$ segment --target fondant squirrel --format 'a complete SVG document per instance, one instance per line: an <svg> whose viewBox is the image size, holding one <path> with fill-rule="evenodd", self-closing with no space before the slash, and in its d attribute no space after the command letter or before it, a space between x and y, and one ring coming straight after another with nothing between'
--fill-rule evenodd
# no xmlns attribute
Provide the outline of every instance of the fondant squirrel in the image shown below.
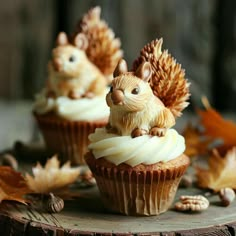
<svg viewBox="0 0 236 236"><path fill-rule="evenodd" d="M167 130L175 124L175 118L181 115L181 111L189 104L185 101L189 98L189 84L184 77L184 72L181 67L167 52L168 51L161 52L162 39L151 42L141 50L141 56L134 62L133 71L129 72L128 71L126 62L122 59L118 64L114 72L114 79L113 79L110 91L107 95L106 99L107 103L110 108L110 116L107 128L109 132L115 132L121 135L130 135L134 137L140 136L145 134L161 136L164 136Z"/></svg>
<svg viewBox="0 0 236 236"><path fill-rule="evenodd" d="M74 40L74 44L69 44L67 36L65 33L61 32L58 36L57 41L57 46L52 52L52 59L49 63L49 76L48 87L49 91L53 91L56 96L67 96L73 99L76 99L82 97L92 97L96 95L99 95L104 92L104 88L107 84L106 78L96 66L90 61L86 55L85 50L88 45L86 37L81 33L76 36Z"/></svg>
<svg viewBox="0 0 236 236"><path fill-rule="evenodd" d="M122 56L122 52L120 48L120 43L119 39L115 38L113 32L104 21L100 19L100 14L101 10L99 7L95 7L85 14L79 24L79 30L73 34L70 40L64 32L59 33L56 42L56 46L52 52L52 58L50 61L48 66L49 76L47 83L47 92L49 96L67 96L73 99L77 99L83 97L89 97L89 98L103 94L109 82L113 71L117 63Z"/></svg>

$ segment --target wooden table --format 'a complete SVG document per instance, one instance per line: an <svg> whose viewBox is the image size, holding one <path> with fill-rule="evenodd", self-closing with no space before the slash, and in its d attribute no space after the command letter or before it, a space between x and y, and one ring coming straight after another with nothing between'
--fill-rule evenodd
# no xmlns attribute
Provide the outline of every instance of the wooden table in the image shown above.
<svg viewBox="0 0 236 236"><path fill-rule="evenodd" d="M236 235L236 201L228 207L221 206L218 196L213 195L208 198L211 204L209 208L205 211L200 213L178 212L172 209L158 216L144 217L133 217L110 213L104 209L96 187L92 187L80 190L81 196L75 200L69 200L65 201L65 207L62 212L54 214L45 213L20 204L4 202L0 205L0 233L5 236L10 235L88 235L110 235L114 236L129 235L164 235L168 236L212 235ZM181 194L202 194L201 190L194 188L180 189L177 191L176 202Z"/></svg>
<svg viewBox="0 0 236 236"><path fill-rule="evenodd" d="M165 213L158 216L146 217L133 217L114 214L105 211L103 207L96 187L80 190L81 196L75 200L65 201L65 207L62 212L55 214L44 213L23 205L7 202L0 203L0 235L6 236L9 235L26 235L30 236L45 235L92 235L96 236L105 235L119 236L124 235L158 235L165 236L217 235L236 235L236 201L228 207L221 207L218 196L212 196L208 198L211 203L210 207L205 211L200 213L187 213L177 212L171 209ZM5 133L1 140L6 140L7 129L12 131L7 147L10 146L13 140L19 139L28 141L32 137L33 121L29 118L31 113L30 104L26 106L17 104L10 107L5 103L0 105L5 108L5 112L0 121L2 129ZM194 188L179 189L177 193L175 201L177 201L180 195L187 194L202 194L201 190ZM38 153L29 152L21 160L31 160L31 164L36 162L46 152ZM186 115L177 122L181 128L186 122Z"/></svg>

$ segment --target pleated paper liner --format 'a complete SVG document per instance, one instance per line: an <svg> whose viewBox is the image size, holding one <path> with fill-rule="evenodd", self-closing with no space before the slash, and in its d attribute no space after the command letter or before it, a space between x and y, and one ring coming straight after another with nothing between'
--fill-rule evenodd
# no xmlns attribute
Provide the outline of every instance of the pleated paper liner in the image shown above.
<svg viewBox="0 0 236 236"><path fill-rule="evenodd" d="M34 114L44 139L46 145L48 149L51 152L58 154L60 159L64 162L70 160L72 165L80 165L85 164L84 156L87 151L87 147L89 143L88 136L89 134L94 132L96 128L104 127L107 123L107 119L105 119L94 121L69 121L58 117L53 114L41 115Z"/></svg>
<svg viewBox="0 0 236 236"><path fill-rule="evenodd" d="M166 163L158 163L151 165L145 165L141 164L134 167L125 164L121 164L117 166L107 161L103 158L97 159L90 152L86 154L86 161L92 172L96 180L104 205L108 210L128 215L157 215L168 210L174 199L180 180L189 164L189 158L183 154L177 158Z"/></svg>

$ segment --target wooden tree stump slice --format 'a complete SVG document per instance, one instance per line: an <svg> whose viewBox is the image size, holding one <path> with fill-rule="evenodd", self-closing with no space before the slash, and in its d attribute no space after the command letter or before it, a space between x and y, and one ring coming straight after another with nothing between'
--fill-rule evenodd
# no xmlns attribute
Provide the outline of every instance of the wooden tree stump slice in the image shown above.
<svg viewBox="0 0 236 236"><path fill-rule="evenodd" d="M107 212L103 207L97 187L93 187L88 189L80 190L81 196L77 200L65 200L65 207L62 212L54 214L45 213L31 208L27 206L10 202L3 202L0 206L0 231L1 235L26 235L30 236L41 235L90 235L95 236L109 235L116 236L127 235L144 236L148 235L173 236L212 235L236 235L236 201L227 207L221 206L218 196L212 196L208 197L211 203L209 208L205 211L197 213L185 212L178 212L172 209L158 216L144 217L134 217L121 215ZM178 201L179 196L186 194L190 195L203 194L198 188L188 188L186 189L179 189L176 196L175 202Z"/></svg>
<svg viewBox="0 0 236 236"><path fill-rule="evenodd" d="M60 213L52 214L41 211L31 206L20 204L14 202L4 201L0 204L0 235L8 236L9 235L24 235L28 236L47 235L60 236L64 235L95 236L145 236L149 235L170 236L215 236L236 235L236 201L227 207L222 206L219 197L215 195L208 194L207 198L210 202L210 206L207 210L200 212L179 212L171 208L166 212L157 216L126 216L109 212L104 209L97 187L81 188L73 186L72 190L78 197L72 200L65 200L65 207ZM42 157L45 150L41 147L33 149L31 145L22 147L20 152L14 149L13 154L21 161L20 166L20 170L29 171L32 167L32 158L38 154ZM178 201L181 195L203 195L207 192L195 187L190 188L179 188L173 204ZM191 166L188 170L190 176L193 172ZM44 158L39 160L37 161L44 162Z"/></svg>

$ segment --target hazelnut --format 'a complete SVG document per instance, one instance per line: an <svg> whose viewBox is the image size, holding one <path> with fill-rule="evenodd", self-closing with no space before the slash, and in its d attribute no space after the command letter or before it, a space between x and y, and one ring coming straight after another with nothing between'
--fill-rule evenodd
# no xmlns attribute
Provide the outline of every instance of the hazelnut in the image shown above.
<svg viewBox="0 0 236 236"><path fill-rule="evenodd" d="M229 188L222 188L219 192L219 196L221 200L221 202L223 206L227 206L231 204L234 201L235 197L235 193L233 189Z"/></svg>
<svg viewBox="0 0 236 236"><path fill-rule="evenodd" d="M57 213L61 211L64 207L64 200L61 198L53 195L55 194L51 193L50 194L47 204L47 211L50 213Z"/></svg>

